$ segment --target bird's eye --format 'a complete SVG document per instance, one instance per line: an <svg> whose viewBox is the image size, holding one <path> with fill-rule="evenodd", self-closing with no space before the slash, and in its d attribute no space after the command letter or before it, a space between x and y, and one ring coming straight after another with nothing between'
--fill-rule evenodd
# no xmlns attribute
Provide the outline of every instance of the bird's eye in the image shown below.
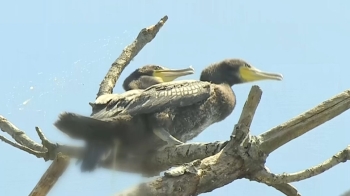
<svg viewBox="0 0 350 196"><path fill-rule="evenodd" d="M245 64L245 67L250 68L252 67L248 64Z"/></svg>
<svg viewBox="0 0 350 196"><path fill-rule="evenodd" d="M157 68L155 69L160 70L164 70L165 68L161 66L157 66Z"/></svg>

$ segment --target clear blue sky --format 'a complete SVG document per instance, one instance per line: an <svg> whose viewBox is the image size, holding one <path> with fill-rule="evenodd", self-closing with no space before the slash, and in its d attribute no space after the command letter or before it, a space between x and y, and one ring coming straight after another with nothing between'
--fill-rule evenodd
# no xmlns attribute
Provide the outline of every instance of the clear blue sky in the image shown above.
<svg viewBox="0 0 350 196"><path fill-rule="evenodd" d="M283 73L284 77L282 82L267 81L256 83L263 89L263 96L252 125L252 134L259 134L313 107L323 101L349 88L350 2L345 0L275 1L177 1L177 3L162 0L144 1L88 1L78 0L44 1L4 1L0 8L0 53L2 93L0 100L1 106L0 113L26 132L30 137L39 140L33 127L39 126L52 141L69 144L76 143L54 128L53 123L61 111L69 111L89 115L91 111L88 102L94 100L100 83L112 63L126 45L132 41L142 28L154 24L165 15L169 15L169 20L152 42L146 46L125 70L117 84L114 92L122 92L121 83L130 72L143 65L152 63L174 68L186 67L192 65L197 73L186 78L199 79L200 70L209 64L227 58L241 58L263 70ZM268 158L267 165L272 171L277 173L298 171L320 163L350 144L349 123L350 113L346 112L340 116L280 148ZM110 195L142 181L141 176L107 171L102 169L90 174L82 174L79 167L73 162L49 194L53 196L66 194L91 196L100 195ZM28 195L50 164L5 144L0 142L0 172L1 190L8 195ZM303 195L338 195L349 189L350 163L344 163L316 177L294 184ZM228 139L233 127L237 121L252 83L233 87L238 99L236 109L225 121L212 125L193 141L205 142ZM264 195L277 196L282 194L266 185L246 180L238 180L230 184L205 195ZM22 103L30 99L26 105Z"/></svg>

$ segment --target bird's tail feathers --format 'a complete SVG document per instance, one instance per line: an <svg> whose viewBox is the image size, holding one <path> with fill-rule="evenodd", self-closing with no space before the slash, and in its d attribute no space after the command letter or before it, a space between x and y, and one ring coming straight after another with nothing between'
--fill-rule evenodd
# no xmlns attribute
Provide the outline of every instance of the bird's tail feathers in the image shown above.
<svg viewBox="0 0 350 196"><path fill-rule="evenodd" d="M114 146L113 143L109 142L103 142L89 141L86 146L86 150L82 160L81 169L82 172L88 172L92 171L102 162L109 158L115 159L112 155Z"/></svg>
<svg viewBox="0 0 350 196"><path fill-rule="evenodd" d="M110 121L106 121L85 116L73 113L66 112L59 114L59 118L54 124L59 130L65 133L71 137L77 139L87 139L103 137L107 137L107 138L112 134L114 133L113 130L112 126Z"/></svg>

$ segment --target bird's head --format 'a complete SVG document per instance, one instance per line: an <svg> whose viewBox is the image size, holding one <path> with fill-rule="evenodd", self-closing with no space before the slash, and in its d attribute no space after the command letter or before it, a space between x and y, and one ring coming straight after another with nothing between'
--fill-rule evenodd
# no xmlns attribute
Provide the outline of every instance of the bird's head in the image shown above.
<svg viewBox="0 0 350 196"><path fill-rule="evenodd" d="M282 74L264 72L252 66L246 62L240 59L227 59L220 62L212 64L203 70L200 77L200 81L207 81L218 84L226 83L232 86L236 84L251 82L262 80L282 80L283 78Z"/></svg>
<svg viewBox="0 0 350 196"><path fill-rule="evenodd" d="M165 82L169 82L174 80L179 77L192 74L194 73L194 69L191 67L183 69L169 69L161 66L153 65L147 65L137 69L130 75L124 80L123 87L125 91L136 89L145 89L153 85Z"/></svg>

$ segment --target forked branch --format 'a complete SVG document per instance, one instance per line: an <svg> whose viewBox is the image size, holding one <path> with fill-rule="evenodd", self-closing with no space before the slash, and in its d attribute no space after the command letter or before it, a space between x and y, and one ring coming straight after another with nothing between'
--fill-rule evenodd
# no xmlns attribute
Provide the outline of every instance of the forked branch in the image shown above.
<svg viewBox="0 0 350 196"><path fill-rule="evenodd" d="M42 145L39 144L34 141L28 137L25 133L19 129L13 124L5 118L2 116L0 116L0 129L8 134L19 144L26 147L31 149L34 151L42 152L45 151L45 150Z"/></svg>
<svg viewBox="0 0 350 196"><path fill-rule="evenodd" d="M6 143L16 148L26 152L35 156L39 158L41 158L45 156L46 154L45 152L37 151L31 149L25 146L12 141L3 136L0 135L0 140L1 140Z"/></svg>
<svg viewBox="0 0 350 196"><path fill-rule="evenodd" d="M257 173L256 174L255 176L259 181L267 183L275 184L288 183L295 182L307 179L320 174L343 162L350 160L350 144L348 147L334 155L330 158L322 163L318 165L302 171L294 173L289 173L276 175L266 170L263 170Z"/></svg>

